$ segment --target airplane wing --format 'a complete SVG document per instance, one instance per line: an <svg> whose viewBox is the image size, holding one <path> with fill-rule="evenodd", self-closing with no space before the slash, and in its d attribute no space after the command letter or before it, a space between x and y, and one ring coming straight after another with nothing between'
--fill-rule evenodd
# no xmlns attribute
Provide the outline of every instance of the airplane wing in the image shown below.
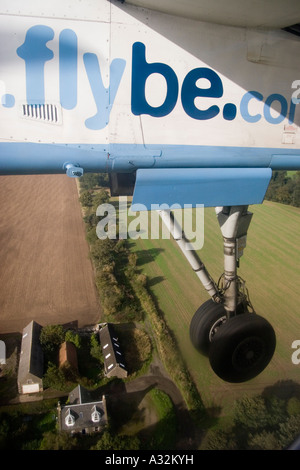
<svg viewBox="0 0 300 470"><path fill-rule="evenodd" d="M226 8L223 0L216 0L214 1L206 0L126 0L126 3L164 13L200 21L224 25L252 28L261 28L276 29L288 27L296 24L300 22L299 2L295 0L226 0Z"/></svg>

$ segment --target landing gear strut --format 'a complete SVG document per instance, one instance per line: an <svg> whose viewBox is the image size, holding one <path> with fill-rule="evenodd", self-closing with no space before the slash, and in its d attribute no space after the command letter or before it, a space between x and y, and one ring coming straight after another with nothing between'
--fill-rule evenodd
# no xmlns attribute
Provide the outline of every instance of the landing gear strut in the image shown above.
<svg viewBox="0 0 300 470"><path fill-rule="evenodd" d="M190 325L190 336L193 346L203 354L208 356L213 371L222 379L229 382L242 382L252 379L262 372L269 363L274 353L276 345L275 331L268 321L254 312L244 281L236 274L240 258L246 245L246 236L252 217L252 213L248 212L248 206L216 207L216 213L223 237L224 255L224 272L217 285L212 279L195 251L187 250L188 241L184 233L171 212L166 210L160 211L160 215L205 288L211 297L195 312Z"/></svg>

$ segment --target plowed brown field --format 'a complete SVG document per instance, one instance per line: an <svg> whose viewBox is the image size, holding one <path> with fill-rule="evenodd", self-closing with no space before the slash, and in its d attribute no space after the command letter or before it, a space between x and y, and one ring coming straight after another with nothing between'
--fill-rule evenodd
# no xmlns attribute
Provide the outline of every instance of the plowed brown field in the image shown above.
<svg viewBox="0 0 300 470"><path fill-rule="evenodd" d="M93 270L89 255L89 250L85 237L85 233L75 180L71 179L64 175L38 175L34 176L0 176L0 333L20 332L32 319L43 325L77 321L79 327L92 324L100 320L101 309L95 287Z"/></svg>

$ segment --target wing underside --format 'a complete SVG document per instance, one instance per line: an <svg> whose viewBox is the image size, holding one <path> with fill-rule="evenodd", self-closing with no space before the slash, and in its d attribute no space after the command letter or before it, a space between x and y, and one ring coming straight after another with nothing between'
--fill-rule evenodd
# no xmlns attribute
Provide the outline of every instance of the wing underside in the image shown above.
<svg viewBox="0 0 300 470"><path fill-rule="evenodd" d="M296 24L300 22L300 15L299 2L295 0L256 0L226 0L226 8L224 8L224 0L216 0L213 2L206 0L124 0L129 4L169 14L193 19L201 21L226 25L255 28L266 28L271 29L288 27Z"/></svg>

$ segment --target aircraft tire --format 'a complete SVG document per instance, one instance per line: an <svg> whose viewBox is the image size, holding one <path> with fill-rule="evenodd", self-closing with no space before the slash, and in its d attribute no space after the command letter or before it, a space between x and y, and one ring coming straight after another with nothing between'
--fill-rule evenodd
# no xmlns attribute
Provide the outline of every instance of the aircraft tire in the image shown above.
<svg viewBox="0 0 300 470"><path fill-rule="evenodd" d="M244 382L253 378L260 374L270 362L274 353L276 345L276 338L274 330L270 323L262 317L253 313L245 313L228 319L226 322L215 334L209 349L209 361L214 372L222 379L227 382L236 383Z"/></svg>
<svg viewBox="0 0 300 470"><path fill-rule="evenodd" d="M222 304L218 304L214 303L212 299L210 299L201 305L195 313L191 321L190 326L190 338L193 345L198 351L207 356L208 354L211 341L218 328L226 321L226 312Z"/></svg>

